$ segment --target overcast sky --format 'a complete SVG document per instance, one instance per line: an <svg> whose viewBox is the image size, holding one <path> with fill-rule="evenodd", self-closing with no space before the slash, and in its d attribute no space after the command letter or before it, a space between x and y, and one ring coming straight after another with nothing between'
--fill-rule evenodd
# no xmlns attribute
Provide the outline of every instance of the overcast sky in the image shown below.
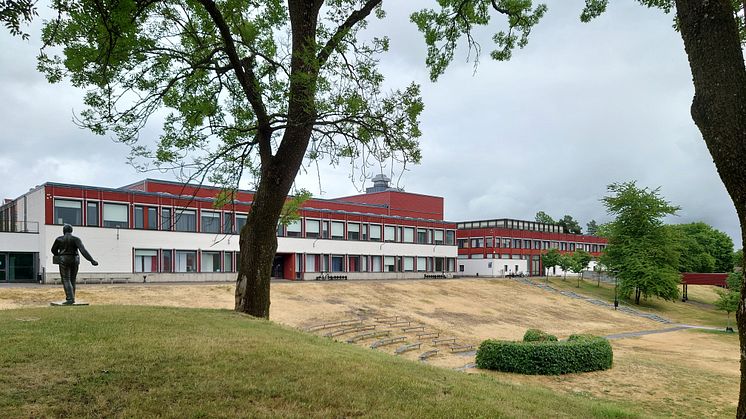
<svg viewBox="0 0 746 419"><path fill-rule="evenodd" d="M583 0L546 0L550 10L532 34L528 47L515 53L511 62L492 62L489 57L491 32L480 32L483 52L476 74L463 49L437 84L429 81L422 38L408 18L410 12L434 1L383 2L388 15L384 21L371 23L369 32L391 36L391 51L380 60L390 88L402 87L412 81L421 83L425 109L421 118L423 162L401 175L398 185L408 191L445 197L446 219L454 221L495 218L533 219L538 210L557 218L570 213L584 226L591 218L601 222L610 220L600 201L609 183L636 180L640 186L661 187L661 195L683 209L668 222L704 221L729 234L738 248L742 244L736 211L718 176L712 160L688 112L694 91L681 37L672 28L672 17L630 1L614 1L605 15L586 25L578 20ZM165 175L138 173L126 163L129 148L77 128L72 122L73 113L83 110L82 93L65 84L49 85L34 67L39 44L36 26L28 43L0 31L0 151L0 198L15 198L36 185L49 181L118 187L146 177L169 178ZM297 184L326 199L357 193L361 185L351 180L348 165L335 168L321 166L321 192L316 170L299 176ZM143 132L143 138L157 136L157 126Z"/></svg>

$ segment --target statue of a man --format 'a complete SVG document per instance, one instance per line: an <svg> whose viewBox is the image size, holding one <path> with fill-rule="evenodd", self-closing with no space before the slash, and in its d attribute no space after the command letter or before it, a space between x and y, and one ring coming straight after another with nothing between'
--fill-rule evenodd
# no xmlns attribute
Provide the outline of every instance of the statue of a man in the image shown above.
<svg viewBox="0 0 746 419"><path fill-rule="evenodd" d="M59 270L66 297L65 305L71 305L75 303L76 278L80 261L78 251L94 266L98 266L98 262L94 260L85 248L81 240L77 237L72 235L73 227L67 223L63 227L63 235L56 238L51 250L53 255L59 257Z"/></svg>

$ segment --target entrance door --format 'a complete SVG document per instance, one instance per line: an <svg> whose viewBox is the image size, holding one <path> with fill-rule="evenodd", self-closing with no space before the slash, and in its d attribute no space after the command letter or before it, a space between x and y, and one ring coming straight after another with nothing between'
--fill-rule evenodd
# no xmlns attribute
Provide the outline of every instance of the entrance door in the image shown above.
<svg viewBox="0 0 746 419"><path fill-rule="evenodd" d="M284 255L277 254L274 258L272 269L271 278L284 278Z"/></svg>
<svg viewBox="0 0 746 419"><path fill-rule="evenodd" d="M0 253L0 282L6 282L8 277L7 276L7 254L3 253Z"/></svg>

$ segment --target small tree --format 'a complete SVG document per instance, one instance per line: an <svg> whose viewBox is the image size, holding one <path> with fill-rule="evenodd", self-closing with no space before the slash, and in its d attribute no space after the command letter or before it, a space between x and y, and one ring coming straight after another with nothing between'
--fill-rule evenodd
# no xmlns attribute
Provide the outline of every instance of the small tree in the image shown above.
<svg viewBox="0 0 746 419"><path fill-rule="evenodd" d="M577 287L580 288L580 282L582 279L583 271L586 270L589 264L593 257L587 252L583 250L577 250L570 258L571 263L570 268L573 272L578 274L578 283Z"/></svg>
<svg viewBox="0 0 746 419"><path fill-rule="evenodd" d="M716 290L720 298L714 303L719 310L726 311L727 315L727 331L732 331L730 324L730 313L737 311L740 300L740 294L743 281L743 272L734 272L728 275L727 282L728 289L724 290Z"/></svg>
<svg viewBox="0 0 746 419"><path fill-rule="evenodd" d="M591 220L585 225L587 226L586 230L586 234L596 236L598 232L599 227L596 221L595 220Z"/></svg>
<svg viewBox="0 0 746 419"><path fill-rule="evenodd" d="M543 211L540 211L536 213L535 217L535 221L540 223L551 224L555 224L556 222L554 219Z"/></svg>
<svg viewBox="0 0 746 419"><path fill-rule="evenodd" d="M552 267L558 265L561 255L557 249L551 249L542 255L542 263L544 270L546 276L547 270Z"/></svg>
<svg viewBox="0 0 746 419"><path fill-rule="evenodd" d="M563 270L564 274L563 280L566 280L566 275L567 271L571 268L573 262L572 259L572 255L568 254L562 254L559 260L558 264L561 268Z"/></svg>

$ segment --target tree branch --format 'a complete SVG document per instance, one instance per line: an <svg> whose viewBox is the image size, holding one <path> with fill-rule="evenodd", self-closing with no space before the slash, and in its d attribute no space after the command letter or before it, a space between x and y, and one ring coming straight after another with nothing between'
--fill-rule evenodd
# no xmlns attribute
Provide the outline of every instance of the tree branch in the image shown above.
<svg viewBox="0 0 746 419"><path fill-rule="evenodd" d="M325 63L333 51L347 32L356 24L365 19L375 7L381 4L382 0L368 0L362 8L351 13L345 21L339 26L331 37L327 41L323 48L318 52L317 59L320 68Z"/></svg>

